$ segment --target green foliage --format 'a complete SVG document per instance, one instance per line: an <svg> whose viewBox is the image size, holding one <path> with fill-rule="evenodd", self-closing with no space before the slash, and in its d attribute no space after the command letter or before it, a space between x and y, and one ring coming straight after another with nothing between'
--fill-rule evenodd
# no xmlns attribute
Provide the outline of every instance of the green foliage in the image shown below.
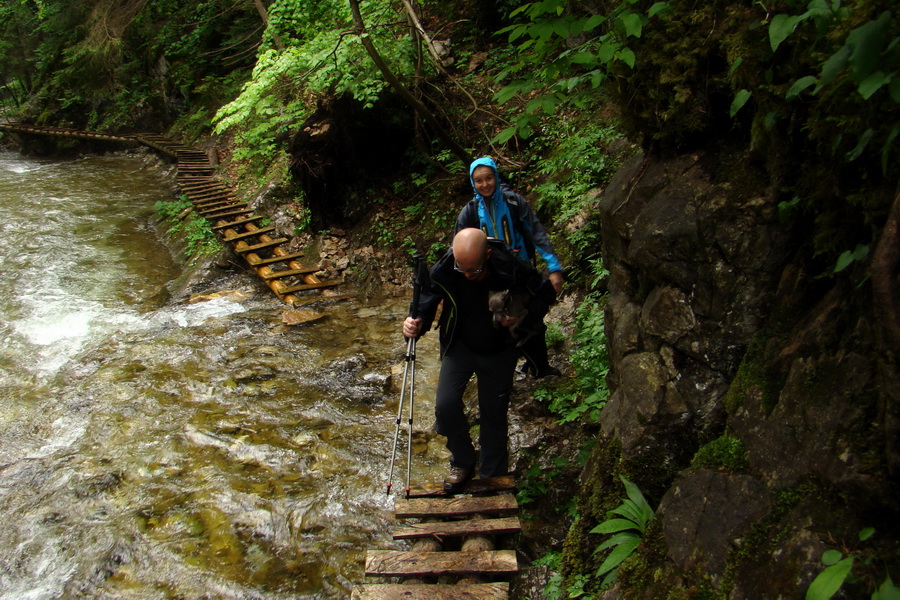
<svg viewBox="0 0 900 600"><path fill-rule="evenodd" d="M252 54L246 52L258 42L260 18L252 3L235 3L228 0L201 0L187 4L168 0L114 2L110 0L43 0L38 3L15 1L0 7L0 70L21 108L20 117L38 117L39 122L95 129L123 127L157 130L171 123L175 107L205 107L208 116L209 104L219 103L218 88L202 85L206 81L221 81L234 72L243 72L251 64ZM201 129L208 131L208 120Z"/></svg>
<svg viewBox="0 0 900 600"><path fill-rule="evenodd" d="M534 143L537 172L546 178L534 188L529 198L536 211L551 215L556 226L548 228L552 235L556 229L591 214L595 198L589 192L606 184L620 165L621 157L609 153L610 144L621 139L621 134L614 123L598 119L592 114L578 117L562 115L542 127L542 136ZM590 276L601 251L600 227L598 219L585 219L584 224L565 236L555 244L567 268L567 280L583 284L585 277Z"/></svg>
<svg viewBox="0 0 900 600"><path fill-rule="evenodd" d="M546 323L547 329L545 333L545 338L548 348L553 348L560 345L568 338L559 323L553 322Z"/></svg>
<svg viewBox="0 0 900 600"><path fill-rule="evenodd" d="M836 549L830 549L823 554L822 561L825 567L810 584L805 596L806 600L830 600L845 583L858 581L853 572L854 563L859 562L869 567L873 564L873 558L858 550L842 552ZM895 586L889 574L885 574L885 578L872 594L872 600L900 600L900 588ZM858 538L859 542L864 542L871 538L876 531L872 528L866 528L859 532ZM870 576L870 569L865 572Z"/></svg>
<svg viewBox="0 0 900 600"><path fill-rule="evenodd" d="M625 0L613 6L604 15L584 10L581 6L561 0L548 0L523 4L511 13L511 18L519 17L522 21L500 31L506 33L510 44L515 44L519 60L498 75L498 82L517 76L494 96L500 104L517 97L524 103L522 111L511 126L502 131L493 141L501 144L515 135L528 137L536 131L541 115L552 115L564 105L584 106L595 102L598 89L606 82L627 76L636 65L636 55L629 46L630 39L641 37L643 29L651 19L668 11L668 2L657 2L647 10L641 10L635 0Z"/></svg>
<svg viewBox="0 0 900 600"><path fill-rule="evenodd" d="M238 157L256 175L263 173L268 163L280 151L275 141L276 134L287 127L295 127L312 114L317 102L348 94L367 107L372 107L387 84L357 38L346 33L353 29L348 2L341 0L312 3L295 0L277 0L270 9L269 38L277 36L284 47L266 47L259 53L251 78L244 86L239 96L221 108L215 116L215 131L219 133L229 131L235 135L242 149ZM411 74L415 71L414 50L405 27L396 27L389 1L365 2L361 8L375 44L397 74ZM390 17L390 26L382 25Z"/></svg>
<svg viewBox="0 0 900 600"><path fill-rule="evenodd" d="M694 456L691 466L697 468L725 468L732 471L744 471L748 465L745 447L740 439L727 433L701 447Z"/></svg>
<svg viewBox="0 0 900 600"><path fill-rule="evenodd" d="M185 196L173 201L158 201L155 205L155 212L168 223L168 231L173 234L181 234L185 242L187 254L191 256L213 254L222 250L223 246L207 220L191 210L192 204Z"/></svg>
<svg viewBox="0 0 900 600"><path fill-rule="evenodd" d="M620 506L608 512L607 519L592 529L589 533L614 534L596 548L594 552L610 551L594 575L604 578L600 584L603 588L615 581L619 565L630 556L640 543L648 525L655 515L654 511L649 505L637 486L623 476L619 476L626 489L627 497Z"/></svg>

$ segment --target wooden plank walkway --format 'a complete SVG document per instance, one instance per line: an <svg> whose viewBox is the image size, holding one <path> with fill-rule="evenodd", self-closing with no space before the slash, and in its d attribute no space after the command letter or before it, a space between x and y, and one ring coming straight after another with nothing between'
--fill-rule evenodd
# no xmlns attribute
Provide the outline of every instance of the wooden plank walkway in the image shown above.
<svg viewBox="0 0 900 600"><path fill-rule="evenodd" d="M176 182L181 195L191 201L194 212L208 220L212 228L225 243L231 244L236 254L244 258L247 265L280 300L291 305L307 304L297 296L296 292L333 288L341 284L342 280L322 281L316 275L317 269L307 267L299 261L303 253L289 251L287 238L270 236L275 233L275 227L259 225L265 217L255 214L245 201L238 199L236 192L223 184L215 177L215 170L206 152L185 145L155 133L116 135L99 132L88 132L62 128L12 123L0 123L0 131L22 134L62 136L83 139L141 144L154 150L177 164ZM352 297L348 294L321 297L323 299Z"/></svg>
<svg viewBox="0 0 900 600"><path fill-rule="evenodd" d="M365 562L365 577L400 578L401 582L390 581L360 584L353 589L351 600L507 600L509 593L509 582L499 580L515 575L519 571L515 550L496 550L494 540L500 536L517 534L521 528L515 496L515 480L511 476L471 480L459 495L447 496L439 483L410 489L408 498L395 498L394 513L397 520L412 520L400 524L393 532L394 539L417 541L410 550L368 550Z"/></svg>

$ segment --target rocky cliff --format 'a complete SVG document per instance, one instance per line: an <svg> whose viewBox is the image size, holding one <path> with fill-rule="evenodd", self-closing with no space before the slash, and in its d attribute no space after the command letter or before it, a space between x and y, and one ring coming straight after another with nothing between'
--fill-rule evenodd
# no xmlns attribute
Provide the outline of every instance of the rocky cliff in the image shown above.
<svg viewBox="0 0 900 600"><path fill-rule="evenodd" d="M601 203L604 261L611 272L606 320L611 360L611 398L601 415L602 439L584 471L579 519L569 532L565 553L569 572L592 572L604 556L593 551L604 538L589 530L625 497L617 475L624 474L642 489L657 513L635 554L622 567L617 584L600 598L690 598L802 598L812 579L824 568L820 556L832 547L870 564L842 593L868 595L889 571L900 576L898 558L897 347L890 345L867 278L860 286L818 270L800 220L779 218L776 189L746 155L719 150L667 158L640 156L625 164L608 187ZM859 530L874 526L876 534L860 543ZM896 261L886 283L897 289Z"/></svg>

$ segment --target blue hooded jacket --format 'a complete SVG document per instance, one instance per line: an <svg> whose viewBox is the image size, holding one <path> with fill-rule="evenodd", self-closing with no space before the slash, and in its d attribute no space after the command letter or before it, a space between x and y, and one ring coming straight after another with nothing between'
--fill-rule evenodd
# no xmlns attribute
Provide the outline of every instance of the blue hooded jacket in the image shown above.
<svg viewBox="0 0 900 600"><path fill-rule="evenodd" d="M524 198L501 181L497 167L493 159L489 157L482 157L472 162L469 171L469 178L476 196L462 209L456 223L456 232L468 227L474 227L482 229L488 237L503 240L515 253L524 258L533 259L535 249L544 260L550 273L563 270L545 229ZM473 171L480 166L487 166L493 170L497 185L491 197L487 198L478 193L473 180Z"/></svg>

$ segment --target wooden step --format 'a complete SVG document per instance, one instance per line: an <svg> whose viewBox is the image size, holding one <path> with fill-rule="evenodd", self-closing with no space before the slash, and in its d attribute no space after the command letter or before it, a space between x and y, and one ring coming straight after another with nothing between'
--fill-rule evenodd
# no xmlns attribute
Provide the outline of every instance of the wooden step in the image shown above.
<svg viewBox="0 0 900 600"><path fill-rule="evenodd" d="M283 290L279 293L286 294L298 291L302 291L316 289L331 287L334 287L343 283L343 281L330 281L326 282L322 282L309 284L300 284L288 287Z"/></svg>
<svg viewBox="0 0 900 600"><path fill-rule="evenodd" d="M197 204L212 202L218 200L232 200L236 197L225 189L221 191L212 191L199 194L191 193L187 194L191 201Z"/></svg>
<svg viewBox="0 0 900 600"><path fill-rule="evenodd" d="M438 585L416 584L365 584L355 586L351 596L351 600L507 600L509 592L509 584L505 582L469 584L446 584Z"/></svg>
<svg viewBox="0 0 900 600"><path fill-rule="evenodd" d="M253 212L253 210L249 208L244 209L216 214L203 215L208 219L213 220L223 219L222 218L235 216L248 214Z"/></svg>
<svg viewBox="0 0 900 600"><path fill-rule="evenodd" d="M194 208L199 212L211 210L218 206L219 207L227 205L244 205L245 203L240 201L236 201L233 199L229 199L220 199L194 204Z"/></svg>
<svg viewBox="0 0 900 600"><path fill-rule="evenodd" d="M462 520L464 521L443 521L419 523L396 528L393 533L394 539L405 539L458 537L470 535L480 536L487 535L501 535L517 533L521 530L521 525L518 517L510 517L506 518Z"/></svg>
<svg viewBox="0 0 900 600"><path fill-rule="evenodd" d="M469 481L460 493L465 494L479 494L512 491L516 490L516 483L513 475L507 475L484 479L478 478ZM418 485L412 486L407 497L411 498L420 497L442 497L447 495L442 482L428 482Z"/></svg>
<svg viewBox="0 0 900 600"><path fill-rule="evenodd" d="M518 505L515 496L510 494L485 497L416 498L406 499L399 498L395 500L394 510L396 518L441 517L450 517L471 516L476 514L487 515L512 515L517 511Z"/></svg>
<svg viewBox="0 0 900 600"><path fill-rule="evenodd" d="M244 208L246 209L228 211L219 213L208 213L210 214L202 213L206 218L211 220L218 219L225 217L235 216L244 214L248 214L253 212L253 210L249 208Z"/></svg>
<svg viewBox="0 0 900 600"><path fill-rule="evenodd" d="M485 574L496 575L511 575L518 572L516 552L512 550L506 550L475 552L416 552L394 551L370 551L366 553L365 576L401 576L408 577Z"/></svg>
<svg viewBox="0 0 900 600"><path fill-rule="evenodd" d="M292 269L272 272L271 274L266 275L262 275L263 279L268 280L279 279L296 275L303 275L317 272L319 269L315 267L310 268Z"/></svg>
<svg viewBox="0 0 900 600"><path fill-rule="evenodd" d="M268 258L264 258L257 261L253 262L248 259L248 262L253 266L263 266L292 260L296 258L300 258L304 255L301 251L297 253L287 254L280 256L273 256Z"/></svg>
<svg viewBox="0 0 900 600"><path fill-rule="evenodd" d="M273 247L281 244L289 240L286 238L279 238L274 240L260 243L255 245L249 246L243 249L235 249L236 252L243 254L243 253L252 252L260 249Z"/></svg>
<svg viewBox="0 0 900 600"><path fill-rule="evenodd" d="M226 241L231 242L250 237L252 237L264 234L269 233L275 230L274 225L269 227L261 228L254 231L249 231L231 236L222 238Z"/></svg>
<svg viewBox="0 0 900 600"><path fill-rule="evenodd" d="M218 230L230 228L240 226L256 221L260 220L264 218L262 215L258 215L244 219L240 219L234 221L212 226L212 230Z"/></svg>
<svg viewBox="0 0 900 600"><path fill-rule="evenodd" d="M225 190L225 188L219 181L212 177L205 177L199 178L195 181L187 182L181 186L183 190L189 191L200 190L207 190L214 187Z"/></svg>
<svg viewBox="0 0 900 600"><path fill-rule="evenodd" d="M231 209L235 209L242 206L246 206L246 203L242 202L227 202L215 207L194 209L202 216L206 216L210 218L218 217L217 213Z"/></svg>

